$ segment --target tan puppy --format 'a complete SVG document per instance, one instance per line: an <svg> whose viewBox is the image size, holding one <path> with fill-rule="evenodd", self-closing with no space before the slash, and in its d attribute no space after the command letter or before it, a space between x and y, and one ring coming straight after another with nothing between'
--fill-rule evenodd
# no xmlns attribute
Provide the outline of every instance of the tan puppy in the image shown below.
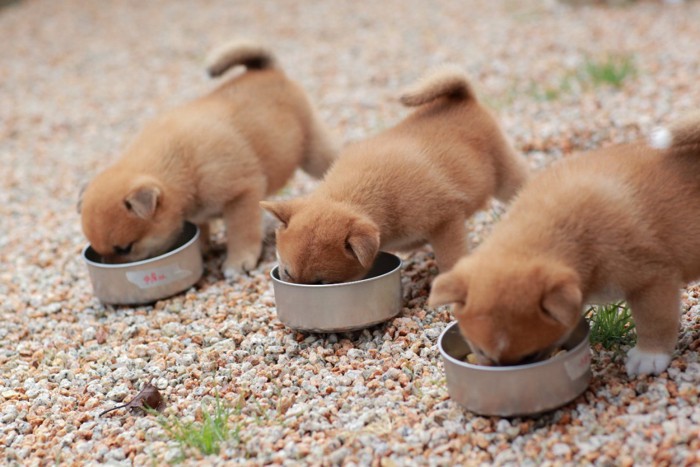
<svg viewBox="0 0 700 467"><path fill-rule="evenodd" d="M222 216L227 230L227 257L222 268L227 275L255 268L261 252L262 236L260 200L283 187L299 165L312 176L320 177L331 164L336 150L302 90L277 68L272 54L259 46L235 42L213 54L208 69L211 76L218 76L234 66L243 65L248 70L226 82L209 94L164 114L148 124L122 157L112 166L97 176L84 191L81 210L83 231L95 250L109 261L133 261L162 253L170 247L186 220L200 224L204 241L208 242L208 221L215 216Z"/></svg>
<svg viewBox="0 0 700 467"><path fill-rule="evenodd" d="M676 343L679 324L680 286L700 276L700 114L675 124L670 131L655 132L652 147L644 143L620 145L557 162L526 185L501 222L471 256L463 259L450 271L437 277L433 284L429 302L431 306L456 303L454 310L462 333L482 360L503 364L515 363L530 355L539 353L564 340L580 319L583 304L625 298L631 307L638 335L637 345L628 353L627 370L630 375L659 373L668 367Z"/></svg>
<svg viewBox="0 0 700 467"><path fill-rule="evenodd" d="M440 269L448 270L467 250L466 219L494 196L506 202L515 194L527 176L526 164L515 153L505 138L493 115L479 103L462 71L454 67L444 67L430 74L400 98L405 105L421 107L395 127L345 149L315 192L308 197L284 202L264 202L263 206L278 217L283 225L277 232L277 249L282 279L302 283L334 283L357 279L366 274L380 249L403 250L428 242L432 243Z"/></svg>

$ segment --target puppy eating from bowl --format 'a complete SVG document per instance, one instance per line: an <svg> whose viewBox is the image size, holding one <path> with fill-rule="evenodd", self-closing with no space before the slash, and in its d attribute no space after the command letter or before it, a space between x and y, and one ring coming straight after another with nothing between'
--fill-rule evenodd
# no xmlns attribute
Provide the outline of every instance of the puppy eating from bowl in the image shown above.
<svg viewBox="0 0 700 467"><path fill-rule="evenodd" d="M530 180L490 235L471 255L460 260L453 269L438 276L433 283L429 301L430 307L452 303L461 333L481 361L497 364L513 364L562 343L579 322L584 304L626 299L630 306L638 337L637 345L629 351L625 368L629 375L658 374L667 369L676 344L680 318L680 287L700 276L700 117L698 113L654 133L650 141L614 146L559 161Z"/></svg>
<svg viewBox="0 0 700 467"><path fill-rule="evenodd" d="M209 60L208 72L214 78L235 67L245 67L245 71L237 74L209 94L165 113L149 123L117 162L95 177L83 193L80 205L83 231L96 252L108 262L130 262L158 255L168 250L179 235L186 220L199 225L204 248L208 244L209 220L222 216L225 225L227 255L222 269L227 276L254 269L262 249L262 211L258 203L268 195L281 189L299 166L315 178L322 176L335 157L337 150L301 88L285 76L272 53L256 44L235 41L214 52Z"/></svg>
<svg viewBox="0 0 700 467"><path fill-rule="evenodd" d="M263 202L262 206L276 216L282 223L276 234L280 276L285 281L308 284L345 282L365 277L379 250L407 250L428 242L432 245L440 269L447 270L467 251L466 219L494 197L505 202L511 199L526 179L528 172L526 162L518 156L508 142L491 112L480 104L463 72L456 66L445 66L431 72L401 96L401 103L417 109L396 126L366 140L349 145L341 154L316 190L307 197L277 202Z"/></svg>

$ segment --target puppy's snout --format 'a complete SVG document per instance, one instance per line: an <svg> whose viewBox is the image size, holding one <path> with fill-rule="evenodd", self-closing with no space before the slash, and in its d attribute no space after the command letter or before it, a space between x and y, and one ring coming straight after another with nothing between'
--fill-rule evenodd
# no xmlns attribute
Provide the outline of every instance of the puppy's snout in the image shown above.
<svg viewBox="0 0 700 467"><path fill-rule="evenodd" d="M491 358L484 353L481 349L471 344L471 349L475 356L479 365L485 366L489 366L498 365L500 361Z"/></svg>
<svg viewBox="0 0 700 467"><path fill-rule="evenodd" d="M135 242L130 242L128 245L124 246L115 245L113 248L114 255L125 257L129 255L132 251L133 246Z"/></svg>
<svg viewBox="0 0 700 467"><path fill-rule="evenodd" d="M294 279L290 273L287 267L282 266L279 270L280 276L282 280L289 282L294 282Z"/></svg>
<svg viewBox="0 0 700 467"><path fill-rule="evenodd" d="M518 363L524 364L536 362L540 360L545 356L545 352L540 350L540 351L531 352L523 357L522 357Z"/></svg>
<svg viewBox="0 0 700 467"><path fill-rule="evenodd" d="M101 259L102 262L106 264L121 264L129 262L128 258L118 255L111 253L110 254L100 255Z"/></svg>

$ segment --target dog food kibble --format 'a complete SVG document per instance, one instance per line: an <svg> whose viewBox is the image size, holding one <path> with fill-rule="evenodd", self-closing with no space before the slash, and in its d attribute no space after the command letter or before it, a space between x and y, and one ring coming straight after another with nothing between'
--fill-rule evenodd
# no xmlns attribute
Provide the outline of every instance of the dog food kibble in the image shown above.
<svg viewBox="0 0 700 467"><path fill-rule="evenodd" d="M468 353L463 359L464 362L474 365L479 365L476 354L472 353ZM566 349L556 348L552 350L547 358L550 359L567 353Z"/></svg>
<svg viewBox="0 0 700 467"><path fill-rule="evenodd" d="M554 350L553 350L549 357L550 359L567 353L567 350L565 349L556 349Z"/></svg>
<svg viewBox="0 0 700 467"><path fill-rule="evenodd" d="M476 354L472 353L468 353L464 358L464 361L467 363L477 365L478 363Z"/></svg>

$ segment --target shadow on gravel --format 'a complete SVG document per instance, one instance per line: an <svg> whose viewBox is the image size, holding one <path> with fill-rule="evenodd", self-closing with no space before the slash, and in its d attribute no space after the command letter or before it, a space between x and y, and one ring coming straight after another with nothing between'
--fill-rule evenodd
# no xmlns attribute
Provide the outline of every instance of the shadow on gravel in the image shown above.
<svg viewBox="0 0 700 467"><path fill-rule="evenodd" d="M2 8L17 4L22 0L0 0L0 10L2 10Z"/></svg>

